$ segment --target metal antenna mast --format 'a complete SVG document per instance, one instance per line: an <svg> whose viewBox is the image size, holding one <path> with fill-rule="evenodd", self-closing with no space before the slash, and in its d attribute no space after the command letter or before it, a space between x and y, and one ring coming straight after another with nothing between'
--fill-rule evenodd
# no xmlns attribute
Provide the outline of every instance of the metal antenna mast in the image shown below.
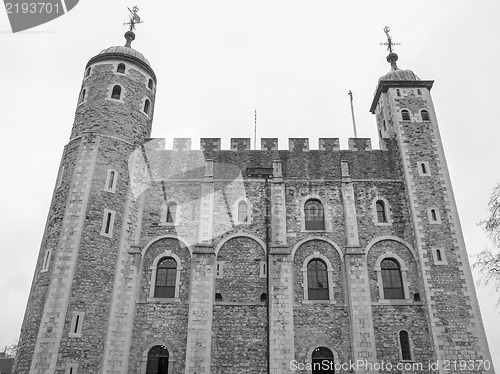
<svg viewBox="0 0 500 374"><path fill-rule="evenodd" d="M257 111L255 107L254 114L254 150L256 150L257 142L257 124Z"/></svg>
<svg viewBox="0 0 500 374"><path fill-rule="evenodd" d="M354 134L354 137L357 138L357 132L355 118L353 104L353 95L351 90L349 90L348 94L350 97L350 102L352 118Z"/></svg>

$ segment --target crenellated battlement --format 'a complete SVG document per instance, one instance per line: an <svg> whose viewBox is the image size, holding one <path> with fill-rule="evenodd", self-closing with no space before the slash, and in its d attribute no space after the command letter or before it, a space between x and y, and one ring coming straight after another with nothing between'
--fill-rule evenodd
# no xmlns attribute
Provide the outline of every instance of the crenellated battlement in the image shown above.
<svg viewBox="0 0 500 374"><path fill-rule="evenodd" d="M280 149L278 143L278 138L261 138L261 145L259 151L280 151L287 150L291 152L326 151L346 151L340 148L340 142L339 138L318 138L318 149L310 149L310 138L288 138L288 149ZM149 140L150 147L153 141L156 149L172 150L177 151L192 151L192 138L174 138L172 148L166 146L166 139L157 138ZM371 138L348 138L348 151L372 151ZM207 152L220 151L227 150L222 148L221 138L201 138L199 150ZM251 138L231 138L229 151L254 151L251 147ZM380 139L380 150L387 151L387 144L390 139Z"/></svg>

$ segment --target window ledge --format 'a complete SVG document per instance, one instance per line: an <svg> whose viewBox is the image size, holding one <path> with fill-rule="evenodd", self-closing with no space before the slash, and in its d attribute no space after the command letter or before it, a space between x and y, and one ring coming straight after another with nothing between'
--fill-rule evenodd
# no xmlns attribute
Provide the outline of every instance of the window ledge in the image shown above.
<svg viewBox="0 0 500 374"><path fill-rule="evenodd" d="M377 302L373 302L372 305L406 305L410 306L415 305L423 305L423 301L415 301L407 299L381 299Z"/></svg>
<svg viewBox="0 0 500 374"><path fill-rule="evenodd" d="M160 221L159 226L166 227L175 227L179 226L179 223L177 222L171 222L173 223L169 222L168 223L166 222L161 222Z"/></svg>
<svg viewBox="0 0 500 374"><path fill-rule="evenodd" d="M381 226L383 227L390 226L393 225L389 222L382 222L384 223L378 222L373 223L376 225L374 226Z"/></svg>
<svg viewBox="0 0 500 374"><path fill-rule="evenodd" d="M327 233L332 231L330 230L325 230L327 229L321 230L312 230L302 229L301 232L306 233Z"/></svg>
<svg viewBox="0 0 500 374"><path fill-rule="evenodd" d="M267 303L267 299L266 301L250 302L239 302L221 301L215 300L214 302L214 306L216 305L235 306L251 306L266 305Z"/></svg>
<svg viewBox="0 0 500 374"><path fill-rule="evenodd" d="M336 304L336 301L334 300L302 300L302 304Z"/></svg>
<svg viewBox="0 0 500 374"><path fill-rule="evenodd" d="M155 304L165 304L178 303L180 302L180 298L147 298L146 302L148 303Z"/></svg>

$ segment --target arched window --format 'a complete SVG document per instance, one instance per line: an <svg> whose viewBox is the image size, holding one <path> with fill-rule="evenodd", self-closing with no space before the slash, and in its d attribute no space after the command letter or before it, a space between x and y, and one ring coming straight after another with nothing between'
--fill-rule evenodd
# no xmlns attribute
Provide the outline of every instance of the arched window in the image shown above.
<svg viewBox="0 0 500 374"><path fill-rule="evenodd" d="M238 204L238 221L241 222L248 222L248 206L246 202L244 201L240 201Z"/></svg>
<svg viewBox="0 0 500 374"><path fill-rule="evenodd" d="M119 65L118 63L117 72L123 74L125 73L125 64L121 63Z"/></svg>
<svg viewBox="0 0 500 374"><path fill-rule="evenodd" d="M315 199L310 199L304 204L305 227L306 230L324 230L325 228L324 217L324 213L322 204L319 200Z"/></svg>
<svg viewBox="0 0 500 374"><path fill-rule="evenodd" d="M174 202L169 202L167 206L166 222L169 223L175 223L176 219L177 204Z"/></svg>
<svg viewBox="0 0 500 374"><path fill-rule="evenodd" d="M116 84L113 88L111 96L112 99L115 99L120 100L121 96L121 86L117 85Z"/></svg>
<svg viewBox="0 0 500 374"><path fill-rule="evenodd" d="M313 350L311 359L312 363L312 374L335 374L334 361L334 356L331 350L325 347L319 347Z"/></svg>
<svg viewBox="0 0 500 374"><path fill-rule="evenodd" d="M80 99L80 103L83 103L85 101L86 95L86 89L83 89L81 93Z"/></svg>
<svg viewBox="0 0 500 374"><path fill-rule="evenodd" d="M91 72L91 67L88 67L85 72L85 78L89 77Z"/></svg>
<svg viewBox="0 0 500 374"><path fill-rule="evenodd" d="M423 110L422 109L421 114L422 121L430 121L430 116L428 111L427 110Z"/></svg>
<svg viewBox="0 0 500 374"><path fill-rule="evenodd" d="M144 106L143 111L147 114L149 115L150 106L150 102L149 99L146 99L144 103Z"/></svg>
<svg viewBox="0 0 500 374"><path fill-rule="evenodd" d="M404 299L404 293L401 272L399 264L393 259L384 259L381 263L381 271L384 295L384 299Z"/></svg>
<svg viewBox="0 0 500 374"><path fill-rule="evenodd" d="M401 353L401 359L404 360L408 360L406 361L412 360L411 348L410 343L409 333L403 330L399 332L399 336Z"/></svg>
<svg viewBox="0 0 500 374"><path fill-rule="evenodd" d="M218 301L222 301L223 299L222 294L220 293L216 293L215 296L215 300Z"/></svg>
<svg viewBox="0 0 500 374"><path fill-rule="evenodd" d="M148 88L151 90L153 90L154 84L152 79L150 78L148 81Z"/></svg>
<svg viewBox="0 0 500 374"><path fill-rule="evenodd" d="M408 110L404 109L401 112L403 121L410 121L410 114Z"/></svg>
<svg viewBox="0 0 500 374"><path fill-rule="evenodd" d="M154 346L149 350L148 355L146 374L168 374L169 356L169 352L165 347L161 346Z"/></svg>
<svg viewBox="0 0 500 374"><path fill-rule="evenodd" d="M176 277L177 271L177 264L175 260L171 257L166 257L160 261L157 267L156 274L154 297L159 298L174 298L175 296Z"/></svg>
<svg viewBox="0 0 500 374"><path fill-rule="evenodd" d="M384 201L380 200L379 199L376 203L377 219L379 223L387 223L387 218L385 206Z"/></svg>
<svg viewBox="0 0 500 374"><path fill-rule="evenodd" d="M329 296L328 273L326 264L322 260L316 259L312 259L307 266L308 297L309 300L328 300Z"/></svg>

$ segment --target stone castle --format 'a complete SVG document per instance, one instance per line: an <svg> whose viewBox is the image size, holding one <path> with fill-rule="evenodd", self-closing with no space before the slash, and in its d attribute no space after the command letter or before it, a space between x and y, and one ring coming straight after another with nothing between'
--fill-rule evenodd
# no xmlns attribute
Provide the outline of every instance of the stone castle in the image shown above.
<svg viewBox="0 0 500 374"><path fill-rule="evenodd" d="M279 149L277 139L261 139L261 150L250 150L250 139L231 139L231 150L222 150L219 138L201 138L200 150L191 150L191 139L173 139L173 149L165 149L165 140L150 138L155 102L156 76L147 58L130 46L135 34L126 32L126 45L106 48L86 64L69 144L65 145L24 319L14 372L39 374L116 373L166 374L183 373L374 373L381 371L439 373L457 372L494 373L489 353L431 95L433 81L420 79L411 71L397 68L397 54L389 53L390 72L379 79L370 111L375 115L381 149L372 151L370 139L349 138L349 150L340 150L338 138L319 138L319 149L309 149L309 139L290 138L288 150ZM469 362L465 370L456 363ZM381 362L393 365L380 370Z"/></svg>

